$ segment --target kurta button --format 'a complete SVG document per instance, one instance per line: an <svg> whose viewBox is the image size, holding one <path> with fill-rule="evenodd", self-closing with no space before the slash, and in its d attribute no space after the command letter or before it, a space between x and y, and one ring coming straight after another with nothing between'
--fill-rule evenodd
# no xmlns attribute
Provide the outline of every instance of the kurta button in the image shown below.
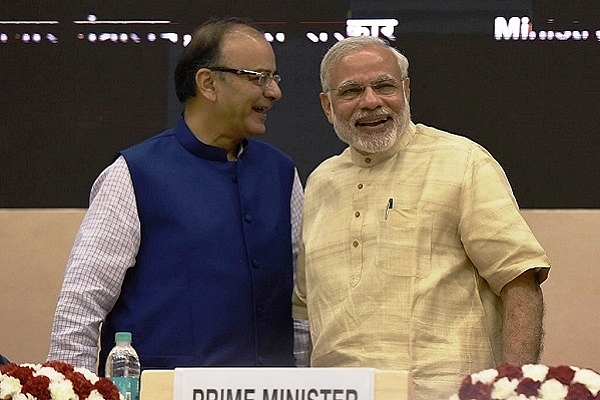
<svg viewBox="0 0 600 400"><path fill-rule="evenodd" d="M358 240L354 240L352 244L354 246L352 247L357 247L359 246L359 242Z"/></svg>
<svg viewBox="0 0 600 400"><path fill-rule="evenodd" d="M233 176L232 175L231 180L233 183L237 183L238 181L238 180L237 176Z"/></svg>
<svg viewBox="0 0 600 400"><path fill-rule="evenodd" d="M360 212L358 211L355 212L355 216L356 218L360 217Z"/></svg>
<svg viewBox="0 0 600 400"><path fill-rule="evenodd" d="M245 214L245 217L244 218L246 222L251 223L253 221L253 217L249 214Z"/></svg>
<svg viewBox="0 0 600 400"><path fill-rule="evenodd" d="M263 308L259 307L258 309L257 307L256 314L258 317L262 317L264 313Z"/></svg>
<svg viewBox="0 0 600 400"><path fill-rule="evenodd" d="M258 357L258 360L257 361L259 365L264 365L266 363L266 359L263 357Z"/></svg>
<svg viewBox="0 0 600 400"><path fill-rule="evenodd" d="M254 259L252 259L252 264L254 267L255 268L259 268L260 264L260 262L258 260Z"/></svg>
<svg viewBox="0 0 600 400"><path fill-rule="evenodd" d="M361 183L360 183L357 185L358 189L362 189L363 188L363 184Z"/></svg>

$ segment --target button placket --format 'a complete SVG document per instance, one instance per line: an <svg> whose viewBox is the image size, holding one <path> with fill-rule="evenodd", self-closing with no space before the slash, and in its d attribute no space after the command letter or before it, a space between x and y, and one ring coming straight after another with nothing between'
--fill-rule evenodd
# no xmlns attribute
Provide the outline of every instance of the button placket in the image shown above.
<svg viewBox="0 0 600 400"><path fill-rule="evenodd" d="M362 247L363 227L364 222L363 219L365 209L366 194L365 190L364 177L360 176L368 171L359 172L357 177L361 178L356 181L353 192L352 204L353 216L350 226L350 259L351 267L350 282L351 286L355 286L360 280L362 269L362 263L363 251Z"/></svg>

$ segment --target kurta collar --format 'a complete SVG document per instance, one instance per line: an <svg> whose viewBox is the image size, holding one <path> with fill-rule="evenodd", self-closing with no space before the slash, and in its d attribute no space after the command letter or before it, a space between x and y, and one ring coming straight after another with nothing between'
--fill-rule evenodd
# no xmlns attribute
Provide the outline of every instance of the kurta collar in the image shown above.
<svg viewBox="0 0 600 400"><path fill-rule="evenodd" d="M189 152L199 157L212 161L228 162L226 150L222 148L205 144L198 139L191 131L182 117L180 117L174 129L174 133L177 139L184 148ZM249 144L248 140L244 139L241 145L241 149L238 155L238 159L242 155Z"/></svg>
<svg viewBox="0 0 600 400"><path fill-rule="evenodd" d="M394 145L389 149L384 152L363 155L353 148L351 146L350 150L351 158L353 163L360 167L368 168L385 161L393 157L408 145L416 133L416 127L412 121L411 121L406 129Z"/></svg>

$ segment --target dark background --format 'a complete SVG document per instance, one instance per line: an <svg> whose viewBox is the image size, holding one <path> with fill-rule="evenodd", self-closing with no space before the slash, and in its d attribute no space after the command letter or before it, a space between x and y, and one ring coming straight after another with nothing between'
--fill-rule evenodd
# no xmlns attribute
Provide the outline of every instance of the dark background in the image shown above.
<svg viewBox="0 0 600 400"><path fill-rule="evenodd" d="M66 1L58 5L44 0L32 5L0 0L0 31L9 39L0 45L0 207L87 207L88 192L96 176L110 163L117 151L171 126L181 111L171 83L174 64L183 47L182 42L94 43L77 39L77 33L102 32L161 32L192 33L196 26L210 16L236 15L253 17L267 32L286 32L285 43L274 42L284 97L269 114L265 138L295 158L303 181L318 162L344 149L324 117L318 102L319 85L318 70L321 56L335 41L330 34L345 31L345 18L394 18L399 20L394 45L408 56L410 63L412 120L469 137L485 146L503 166L522 208L600 208L600 181L596 154L600 148L600 124L597 110L600 97L600 44L594 32L600 28L598 1L391 1L186 1ZM530 16L534 30L588 29L590 37L587 41L494 40L494 17ZM76 25L73 21L85 20L90 13L102 20L170 20L169 25ZM19 39L24 32L51 32L59 37L59 42L25 43ZM306 31L329 33L327 42L313 43L305 37ZM56 20L57 25L9 24L7 21Z"/></svg>

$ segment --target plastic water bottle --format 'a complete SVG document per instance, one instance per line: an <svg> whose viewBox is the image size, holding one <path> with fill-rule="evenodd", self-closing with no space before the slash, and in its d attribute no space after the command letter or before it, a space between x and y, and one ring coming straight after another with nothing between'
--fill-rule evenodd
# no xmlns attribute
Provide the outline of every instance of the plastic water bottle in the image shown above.
<svg viewBox="0 0 600 400"><path fill-rule="evenodd" d="M128 400L139 400L140 363L139 356L131 344L132 340L132 336L130 332L117 332L115 335L115 345L108 354L105 367L105 374L118 388L121 395L121 399Z"/></svg>

